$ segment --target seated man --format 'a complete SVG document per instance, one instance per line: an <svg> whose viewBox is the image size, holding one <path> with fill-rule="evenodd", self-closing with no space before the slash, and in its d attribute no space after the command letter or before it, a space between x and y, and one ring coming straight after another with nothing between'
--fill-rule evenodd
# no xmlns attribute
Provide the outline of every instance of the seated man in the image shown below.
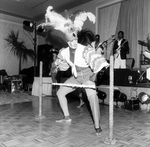
<svg viewBox="0 0 150 147"><path fill-rule="evenodd" d="M144 56L144 62L147 62L145 63L150 64L150 33L148 33L146 42L144 41L138 40L138 44L140 44L142 46L146 47L147 49L142 52Z"/></svg>
<svg viewBox="0 0 150 147"><path fill-rule="evenodd" d="M57 72L58 72L56 67L55 66L55 62L57 58L58 50L53 48L54 49L50 49L52 50L50 51L52 55L52 61L50 63L50 71L49 75L51 75L52 81L53 83L57 83ZM59 86L52 85L52 96L55 97L56 95L57 90L58 88L57 87Z"/></svg>

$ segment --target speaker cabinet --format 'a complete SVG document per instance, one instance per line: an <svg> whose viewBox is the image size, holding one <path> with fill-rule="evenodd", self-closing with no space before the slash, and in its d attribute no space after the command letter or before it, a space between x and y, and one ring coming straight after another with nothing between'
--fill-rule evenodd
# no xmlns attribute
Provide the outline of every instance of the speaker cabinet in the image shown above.
<svg viewBox="0 0 150 147"><path fill-rule="evenodd" d="M40 61L44 62L43 63L43 69L42 72L43 70L43 75L41 76L45 77L49 77L50 68L49 67L50 61L52 57L51 58L50 50L54 47L52 45L44 44L45 45L40 45L38 46L37 57L37 63L38 71L40 70ZM39 76L39 71L38 73L37 71L37 76Z"/></svg>
<svg viewBox="0 0 150 147"><path fill-rule="evenodd" d="M118 86L124 86L135 85L138 79L139 75L137 71L135 71L128 69L115 69L114 72L114 84Z"/></svg>
<svg viewBox="0 0 150 147"><path fill-rule="evenodd" d="M129 84L128 80L129 72L130 74L130 69L114 69L114 85L120 86L124 86Z"/></svg>
<svg viewBox="0 0 150 147"><path fill-rule="evenodd" d="M137 71L133 71L129 69L114 69L114 85L117 86L124 86L135 85L136 81L137 82L139 75ZM100 85L109 85L109 77L104 74L104 75L101 76L99 81L101 82L97 84Z"/></svg>

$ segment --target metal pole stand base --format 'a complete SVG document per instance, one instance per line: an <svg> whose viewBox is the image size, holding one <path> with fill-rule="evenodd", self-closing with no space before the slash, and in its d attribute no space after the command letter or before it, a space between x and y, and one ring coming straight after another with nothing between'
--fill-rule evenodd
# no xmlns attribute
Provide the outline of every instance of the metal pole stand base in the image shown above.
<svg viewBox="0 0 150 147"><path fill-rule="evenodd" d="M113 138L114 139L106 138L105 137L104 142L105 144L110 145L115 145L117 142L117 140Z"/></svg>
<svg viewBox="0 0 150 147"><path fill-rule="evenodd" d="M46 117L42 115L43 116L39 116L35 117L35 119L40 120L47 118Z"/></svg>

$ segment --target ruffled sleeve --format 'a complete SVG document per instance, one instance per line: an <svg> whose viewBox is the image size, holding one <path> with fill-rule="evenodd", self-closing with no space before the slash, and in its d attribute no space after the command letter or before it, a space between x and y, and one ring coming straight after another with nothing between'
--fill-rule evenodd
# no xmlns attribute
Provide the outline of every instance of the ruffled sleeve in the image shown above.
<svg viewBox="0 0 150 147"><path fill-rule="evenodd" d="M93 71L95 73L99 72L103 67L105 67L109 66L109 64L106 59L102 55L98 54L97 53L94 48L93 48L89 46L88 46L86 47L85 48L83 54L83 58L84 56L85 60L89 66Z"/></svg>

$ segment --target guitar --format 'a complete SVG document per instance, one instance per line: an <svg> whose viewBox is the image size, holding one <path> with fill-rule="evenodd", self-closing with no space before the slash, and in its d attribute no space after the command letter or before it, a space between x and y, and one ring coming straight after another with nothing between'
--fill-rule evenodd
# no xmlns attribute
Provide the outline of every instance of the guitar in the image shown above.
<svg viewBox="0 0 150 147"><path fill-rule="evenodd" d="M127 40L123 42L115 51L114 58L117 58L119 56L121 49L121 47L125 46L124 45L127 41Z"/></svg>
<svg viewBox="0 0 150 147"><path fill-rule="evenodd" d="M99 45L96 49L100 48L104 49L104 48L115 40L115 35L113 35L107 40L106 40L100 44Z"/></svg>
<svg viewBox="0 0 150 147"><path fill-rule="evenodd" d="M96 48L96 52L100 47L101 51L101 54L104 54L104 48L110 44L115 40L115 35L113 35L107 40L106 40L98 45Z"/></svg>

